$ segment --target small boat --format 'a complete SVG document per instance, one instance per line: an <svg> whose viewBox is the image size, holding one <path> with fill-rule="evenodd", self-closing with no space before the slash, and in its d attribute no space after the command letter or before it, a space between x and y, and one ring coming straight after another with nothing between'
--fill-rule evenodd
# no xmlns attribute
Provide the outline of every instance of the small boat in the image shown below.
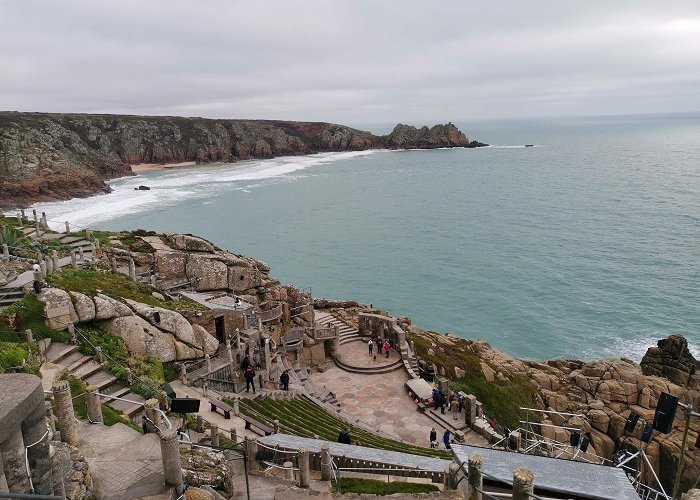
<svg viewBox="0 0 700 500"><path fill-rule="evenodd" d="M137 190L144 191L150 190L150 187L143 185L141 185L136 188L133 189Z"/></svg>
<svg viewBox="0 0 700 500"><path fill-rule="evenodd" d="M534 144L526 144L525 147L534 147Z"/></svg>

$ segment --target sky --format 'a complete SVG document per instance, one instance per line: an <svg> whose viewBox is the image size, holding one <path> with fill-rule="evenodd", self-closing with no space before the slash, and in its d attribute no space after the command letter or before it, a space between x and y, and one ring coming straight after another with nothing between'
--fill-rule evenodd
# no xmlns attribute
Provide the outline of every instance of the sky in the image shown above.
<svg viewBox="0 0 700 500"><path fill-rule="evenodd" d="M700 1L645 2L641 1L417 1L345 0L341 1L129 0L1 0L0 5L0 110L105 113L331 121L348 124L401 122L419 124L437 122L561 116L632 114L700 111Z"/></svg>

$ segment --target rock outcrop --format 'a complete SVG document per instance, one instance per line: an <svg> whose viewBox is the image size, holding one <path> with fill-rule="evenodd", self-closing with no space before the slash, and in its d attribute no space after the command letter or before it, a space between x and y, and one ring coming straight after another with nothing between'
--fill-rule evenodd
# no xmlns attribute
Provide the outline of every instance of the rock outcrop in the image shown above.
<svg viewBox="0 0 700 500"><path fill-rule="evenodd" d="M677 385L700 389L700 361L696 360L689 351L686 339L679 335L673 335L658 342L656 347L650 347L641 362L641 369L645 375L654 375L664 377Z"/></svg>
<svg viewBox="0 0 700 500"><path fill-rule="evenodd" d="M400 125L388 136L376 136L371 133L336 124L324 123L259 120L216 120L199 118L0 112L0 208L12 208L36 202L86 196L111 190L104 180L133 174L129 165L143 163L167 163L191 161L198 163L222 162L336 151L348 151L384 148L476 147L484 144L469 140L451 124L417 128Z"/></svg>

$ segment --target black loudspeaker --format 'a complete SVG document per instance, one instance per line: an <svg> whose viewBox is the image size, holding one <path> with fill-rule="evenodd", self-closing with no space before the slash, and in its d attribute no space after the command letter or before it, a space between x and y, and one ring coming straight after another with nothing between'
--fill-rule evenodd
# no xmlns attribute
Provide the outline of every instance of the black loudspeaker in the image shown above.
<svg viewBox="0 0 700 500"><path fill-rule="evenodd" d="M174 413L195 413L199 412L200 404L200 400L192 398L175 398L171 400L171 411Z"/></svg>
<svg viewBox="0 0 700 500"><path fill-rule="evenodd" d="M660 432L667 434L671 432L676 410L677 409L678 397L672 395L667 393L661 393L654 416L653 427Z"/></svg>
<svg viewBox="0 0 700 500"><path fill-rule="evenodd" d="M581 439L580 451L583 453L585 453L590 443L590 439L587 437L583 437L582 441Z"/></svg>
<svg viewBox="0 0 700 500"><path fill-rule="evenodd" d="M652 436L652 432L654 428L653 424L646 422L644 426L640 440L643 442L648 443L650 442Z"/></svg>
<svg viewBox="0 0 700 500"><path fill-rule="evenodd" d="M570 444L573 448L574 447L578 446L580 439L580 433L575 431L570 435Z"/></svg>
<svg viewBox="0 0 700 500"><path fill-rule="evenodd" d="M634 432L637 423L640 417L640 415L634 412L631 412L627 419L624 429L627 432Z"/></svg>

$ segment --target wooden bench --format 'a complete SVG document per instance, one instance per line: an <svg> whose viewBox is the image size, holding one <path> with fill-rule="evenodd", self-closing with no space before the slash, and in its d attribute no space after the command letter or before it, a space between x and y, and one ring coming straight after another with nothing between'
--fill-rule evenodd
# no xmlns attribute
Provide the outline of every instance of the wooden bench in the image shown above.
<svg viewBox="0 0 700 500"><path fill-rule="evenodd" d="M217 408L222 410L224 415L225 419L230 419L230 414L233 408L225 403L215 399L209 399L209 404L210 402L212 412L217 412Z"/></svg>
<svg viewBox="0 0 700 500"><path fill-rule="evenodd" d="M265 436L271 435L274 429L262 423L257 420L242 414L240 416L246 423L244 428L253 431L251 427L255 427L264 433Z"/></svg>

